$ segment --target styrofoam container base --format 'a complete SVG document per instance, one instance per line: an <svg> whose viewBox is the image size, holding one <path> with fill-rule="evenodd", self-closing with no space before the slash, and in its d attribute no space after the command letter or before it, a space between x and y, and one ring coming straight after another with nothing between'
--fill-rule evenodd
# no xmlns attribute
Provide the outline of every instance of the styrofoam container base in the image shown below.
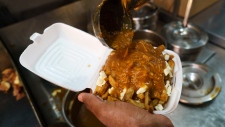
<svg viewBox="0 0 225 127"><path fill-rule="evenodd" d="M99 74L99 72L107 59L112 49L102 45L102 43L95 37L85 32L68 25L61 23L55 23L44 30L43 34L35 33L29 38L34 42L28 46L20 56L20 63L26 68L37 75L50 82L61 87L71 90L76 92L84 90L86 88L90 88L94 91L96 86L96 82ZM166 114L172 111L176 108L180 98L182 85L182 68L180 59L178 55L172 51L167 50L163 51L174 56L175 66L173 86L172 93L163 111L156 111L153 113L160 114Z"/></svg>

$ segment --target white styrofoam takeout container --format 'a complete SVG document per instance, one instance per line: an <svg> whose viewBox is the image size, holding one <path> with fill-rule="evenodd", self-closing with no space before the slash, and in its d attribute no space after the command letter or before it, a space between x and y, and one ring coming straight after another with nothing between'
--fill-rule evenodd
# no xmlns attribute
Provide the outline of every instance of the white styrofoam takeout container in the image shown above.
<svg viewBox="0 0 225 127"><path fill-rule="evenodd" d="M102 45L102 43L95 37L85 32L65 24L61 23L55 23L44 30L44 34L35 33L29 38L34 42L28 46L20 56L20 63L26 68L37 75L56 85L76 92L84 90L86 88L90 88L94 91L96 86L96 82L100 71L112 49ZM176 108L180 98L182 86L182 68L180 59L178 55L172 51L166 50L163 52L170 54L174 56L175 66L172 92L170 97L167 103L164 107L164 111L154 111L154 113L159 114L166 114L172 111Z"/></svg>

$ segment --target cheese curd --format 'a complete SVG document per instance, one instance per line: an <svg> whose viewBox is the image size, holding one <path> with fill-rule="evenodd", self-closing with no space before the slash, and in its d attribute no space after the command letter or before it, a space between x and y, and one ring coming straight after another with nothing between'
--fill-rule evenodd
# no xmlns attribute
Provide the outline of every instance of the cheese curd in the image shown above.
<svg viewBox="0 0 225 127"><path fill-rule="evenodd" d="M97 86L101 86L105 84L106 83L105 78L107 78L107 77L104 71L101 71L99 74L99 76L96 83Z"/></svg>

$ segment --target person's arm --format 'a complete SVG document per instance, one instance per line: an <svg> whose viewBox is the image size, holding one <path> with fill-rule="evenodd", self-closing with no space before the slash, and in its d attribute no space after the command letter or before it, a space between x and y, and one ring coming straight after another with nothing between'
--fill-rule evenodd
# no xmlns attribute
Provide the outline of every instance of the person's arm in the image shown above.
<svg viewBox="0 0 225 127"><path fill-rule="evenodd" d="M173 127L173 125L171 121L166 117L162 115L152 114L138 107L128 103L124 102L116 101L108 102L104 102L100 99L94 95L89 93L80 93L78 97L79 101L83 102L86 106L102 123L108 127Z"/></svg>

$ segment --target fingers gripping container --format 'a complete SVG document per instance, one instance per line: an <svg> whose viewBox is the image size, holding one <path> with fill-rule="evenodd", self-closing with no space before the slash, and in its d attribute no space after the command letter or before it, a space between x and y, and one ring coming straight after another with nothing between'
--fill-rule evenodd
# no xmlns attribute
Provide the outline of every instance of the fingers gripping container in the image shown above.
<svg viewBox="0 0 225 127"><path fill-rule="evenodd" d="M99 72L107 59L112 50L111 48L102 45L102 43L95 37L85 32L71 26L61 23L55 23L49 27L44 30L43 34L35 33L29 38L34 42L28 46L20 56L20 61L21 65L42 78L54 84L59 86L76 92L84 90L86 88L91 88L93 92L96 86L96 82L99 75ZM163 52L169 54L174 55L175 67L172 93L163 111L156 111L153 113L162 114L166 114L170 112L176 108L180 98L182 85L182 68L180 59L178 55L172 51L166 50Z"/></svg>

